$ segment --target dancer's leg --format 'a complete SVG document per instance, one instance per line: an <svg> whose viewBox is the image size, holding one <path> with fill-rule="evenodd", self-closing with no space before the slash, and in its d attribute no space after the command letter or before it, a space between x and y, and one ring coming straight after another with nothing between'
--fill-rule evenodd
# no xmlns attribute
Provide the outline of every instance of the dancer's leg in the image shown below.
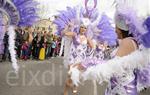
<svg viewBox="0 0 150 95"><path fill-rule="evenodd" d="M64 89L64 95L68 95L68 90L71 89L72 89L72 93L75 95L78 93L77 86L73 85L72 81L70 77L70 73L68 73L68 80L67 78L66 83ZM76 67L80 70L84 70L84 68L80 65L82 64L77 64L73 65L70 65L69 67L69 71L71 68L75 68Z"/></svg>
<svg viewBox="0 0 150 95"><path fill-rule="evenodd" d="M68 95L68 92L71 87L71 85L70 85L72 82L70 78L70 74L68 74L65 84L64 89L64 95ZM69 64L68 69L69 67L68 71L69 71L71 66Z"/></svg>
<svg viewBox="0 0 150 95"><path fill-rule="evenodd" d="M64 91L64 95L68 95L69 88L70 90L73 86L72 83L72 79L71 81L70 77L68 77L65 84Z"/></svg>

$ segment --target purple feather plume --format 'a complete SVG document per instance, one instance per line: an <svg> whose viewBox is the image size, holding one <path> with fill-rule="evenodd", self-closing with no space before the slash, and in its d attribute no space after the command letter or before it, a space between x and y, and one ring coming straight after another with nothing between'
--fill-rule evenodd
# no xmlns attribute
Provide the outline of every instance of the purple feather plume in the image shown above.
<svg viewBox="0 0 150 95"><path fill-rule="evenodd" d="M4 30L5 26L0 26L0 54L3 54L4 52L4 43L3 38L4 40L5 31ZM1 23L1 22L0 21L0 23Z"/></svg>
<svg viewBox="0 0 150 95"><path fill-rule="evenodd" d="M100 21L99 22L98 26L97 26L101 31L98 37L97 36L98 41L105 42L107 42L109 46L113 46L116 45L117 39L117 35L115 31L114 27L112 27L110 21L108 20L110 20L106 15L102 15L102 17Z"/></svg>
<svg viewBox="0 0 150 95"><path fill-rule="evenodd" d="M147 48L150 48L150 17L149 17L145 20L144 25L148 32L141 36L141 40L143 45Z"/></svg>
<svg viewBox="0 0 150 95"><path fill-rule="evenodd" d="M59 11L59 15L57 17L53 22L54 23L57 25L57 32L59 32L55 34L60 35L63 33L60 33L64 30L62 29L65 29L66 26L70 24L69 23L72 21L70 20L76 19L76 9L75 8L67 7L67 8L66 12L64 9L63 11Z"/></svg>
<svg viewBox="0 0 150 95"><path fill-rule="evenodd" d="M4 52L4 41L3 41L6 29L5 30L6 26L5 26L7 22L8 21L4 21L6 20L4 17L3 13L0 12L0 54L3 54Z"/></svg>
<svg viewBox="0 0 150 95"><path fill-rule="evenodd" d="M39 18L37 12L38 9L37 8L38 3L36 1L32 0L12 0L12 1L16 7L19 12L20 18L20 22L19 20L18 26L32 26Z"/></svg>

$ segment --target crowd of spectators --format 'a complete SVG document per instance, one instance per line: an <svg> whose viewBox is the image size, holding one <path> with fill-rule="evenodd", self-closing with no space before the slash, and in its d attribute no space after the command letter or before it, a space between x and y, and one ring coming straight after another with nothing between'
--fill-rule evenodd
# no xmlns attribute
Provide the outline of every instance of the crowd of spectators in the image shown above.
<svg viewBox="0 0 150 95"><path fill-rule="evenodd" d="M42 60L50 58L55 57L58 55L60 48L61 43L61 39L55 35L50 31L44 31L46 30L39 31L38 29L34 29L30 27L25 27L27 28L19 28L15 30L16 34L15 44L16 56L19 59L25 60L30 59ZM4 38L4 55L3 53L1 61L10 60L10 54L8 48L9 44L8 43L8 35L6 31Z"/></svg>

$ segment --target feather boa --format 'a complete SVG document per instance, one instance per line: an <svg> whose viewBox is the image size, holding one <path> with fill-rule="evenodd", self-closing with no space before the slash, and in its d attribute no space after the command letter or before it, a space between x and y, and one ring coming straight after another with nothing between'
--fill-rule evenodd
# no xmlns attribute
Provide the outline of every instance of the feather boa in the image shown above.
<svg viewBox="0 0 150 95"><path fill-rule="evenodd" d="M12 66L16 73L17 73L19 68L17 64L16 54L15 47L15 34L14 27L13 26L9 26L8 30L9 40L9 49L12 63Z"/></svg>
<svg viewBox="0 0 150 95"><path fill-rule="evenodd" d="M69 71L68 74L71 75L71 79L72 79L74 85L78 86L78 85L80 82L79 78L80 80L80 75L81 73L77 68L76 66L75 68L71 66Z"/></svg>
<svg viewBox="0 0 150 95"><path fill-rule="evenodd" d="M73 81L73 82L77 87L80 82L81 77L84 81L87 80L96 80L100 83L107 82L109 82L110 78L115 75L121 75L125 73L127 74L133 72L133 70L137 68L140 69L145 66L149 64L147 63L150 63L150 49L146 49L146 48L142 50L137 50L134 52L126 56L122 57L115 57L115 58L105 62L106 63L99 64L96 66L95 66L88 68L85 72L81 72L76 68L78 67L72 68L71 68L69 72L71 73L71 78ZM130 71L125 71L128 70Z"/></svg>

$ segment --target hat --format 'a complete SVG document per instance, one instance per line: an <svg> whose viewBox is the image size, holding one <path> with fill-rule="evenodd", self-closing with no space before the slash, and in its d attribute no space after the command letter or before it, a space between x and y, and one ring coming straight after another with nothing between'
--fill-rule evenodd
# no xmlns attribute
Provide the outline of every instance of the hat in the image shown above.
<svg viewBox="0 0 150 95"><path fill-rule="evenodd" d="M120 29L126 31L130 30L129 29L126 23L125 19L123 19L123 17L121 15L117 14L116 13L115 18L116 26Z"/></svg>

